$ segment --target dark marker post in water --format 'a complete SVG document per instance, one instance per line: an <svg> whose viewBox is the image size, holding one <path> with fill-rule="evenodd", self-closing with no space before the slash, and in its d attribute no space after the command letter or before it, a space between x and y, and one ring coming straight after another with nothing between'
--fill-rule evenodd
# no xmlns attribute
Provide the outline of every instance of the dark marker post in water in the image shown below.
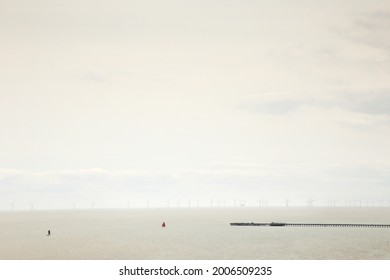
<svg viewBox="0 0 390 280"><path fill-rule="evenodd" d="M51 234L51 231L49 229L47 235L48 236L52 235Z"/></svg>

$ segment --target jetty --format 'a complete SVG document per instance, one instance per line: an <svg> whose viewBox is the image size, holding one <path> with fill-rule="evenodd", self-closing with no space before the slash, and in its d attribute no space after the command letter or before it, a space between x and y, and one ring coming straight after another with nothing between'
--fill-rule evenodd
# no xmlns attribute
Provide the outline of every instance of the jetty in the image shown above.
<svg viewBox="0 0 390 280"><path fill-rule="evenodd" d="M230 223L231 226L259 226L286 227L354 227L375 228L390 228L390 224L355 224L333 223L283 223L279 222L263 223L256 223L250 222L252 223Z"/></svg>

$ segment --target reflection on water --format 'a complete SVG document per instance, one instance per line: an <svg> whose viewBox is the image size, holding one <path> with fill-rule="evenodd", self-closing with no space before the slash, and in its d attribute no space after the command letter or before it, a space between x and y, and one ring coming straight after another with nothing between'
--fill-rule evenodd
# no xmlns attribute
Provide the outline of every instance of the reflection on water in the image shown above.
<svg viewBox="0 0 390 280"><path fill-rule="evenodd" d="M259 227L231 227L229 222L349 223L373 223L390 224L390 208L275 208L159 209L99 210L64 211L0 212L0 259L218 259L277 259L390 259L390 228L375 228ZM47 236L47 231L51 229L51 236ZM161 227L164 221L167 227Z"/></svg>

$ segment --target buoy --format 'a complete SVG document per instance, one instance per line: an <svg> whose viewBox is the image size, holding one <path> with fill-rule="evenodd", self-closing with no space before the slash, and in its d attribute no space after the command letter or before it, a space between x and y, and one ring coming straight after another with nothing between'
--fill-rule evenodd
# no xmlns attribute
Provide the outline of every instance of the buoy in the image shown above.
<svg viewBox="0 0 390 280"><path fill-rule="evenodd" d="M162 227L166 227L166 225L164 221L162 224Z"/></svg>
<svg viewBox="0 0 390 280"><path fill-rule="evenodd" d="M49 229L48 232L47 236L50 236L51 235L51 231Z"/></svg>

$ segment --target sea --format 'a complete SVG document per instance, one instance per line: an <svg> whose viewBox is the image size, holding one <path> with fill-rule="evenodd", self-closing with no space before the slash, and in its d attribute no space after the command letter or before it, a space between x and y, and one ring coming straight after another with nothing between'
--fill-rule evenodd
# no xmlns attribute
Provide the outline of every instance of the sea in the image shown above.
<svg viewBox="0 0 390 280"><path fill-rule="evenodd" d="M345 223L390 224L390 207L281 207L253 208L248 207L226 208L168 208L95 210L60 210L0 212L0 260L390 260L390 228L326 227L284 227L230 226L232 222L266 223L275 222L298 223ZM52 235L46 235L49 229Z"/></svg>

